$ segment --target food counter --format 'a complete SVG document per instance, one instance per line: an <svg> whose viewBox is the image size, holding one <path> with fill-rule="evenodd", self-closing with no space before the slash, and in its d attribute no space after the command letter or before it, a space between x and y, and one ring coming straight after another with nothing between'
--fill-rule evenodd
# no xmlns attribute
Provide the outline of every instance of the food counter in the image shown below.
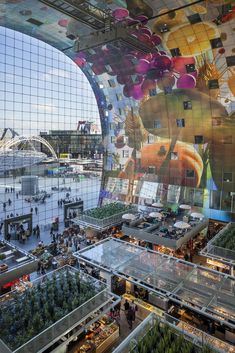
<svg viewBox="0 0 235 353"><path fill-rule="evenodd" d="M164 314L165 312L159 308L156 307L146 302L141 299L137 298L130 294L125 294L121 297L123 297L123 299L127 299L130 302L134 301L134 302L138 307L138 312L137 310L136 315L139 319L143 320L148 314L149 316L149 312L153 312L157 315L161 317L164 317Z"/></svg>
<svg viewBox="0 0 235 353"><path fill-rule="evenodd" d="M88 330L86 337L79 345L74 352L75 353L102 353L106 351L119 337L119 328L117 324L112 321L112 320L105 316L105 317L91 325Z"/></svg>
<svg viewBox="0 0 235 353"><path fill-rule="evenodd" d="M210 335L206 335L205 333L186 323L182 321L181 320L177 326L177 327L187 332L196 337L201 341L209 344L212 346L229 353L235 353L235 347L217 338ZM202 336L203 333L203 338Z"/></svg>

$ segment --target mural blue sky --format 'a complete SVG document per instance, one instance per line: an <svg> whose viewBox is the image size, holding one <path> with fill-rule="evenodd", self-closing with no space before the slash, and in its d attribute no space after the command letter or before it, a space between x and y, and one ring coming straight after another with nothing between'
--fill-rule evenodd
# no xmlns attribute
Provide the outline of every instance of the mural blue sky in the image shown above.
<svg viewBox="0 0 235 353"><path fill-rule="evenodd" d="M77 65L63 53L41 41L23 34L6 28L0 27L0 110L1 128L8 127L15 129L18 133L26 135L38 134L41 131L46 131L54 129L68 130L75 129L79 120L89 120L99 127L100 123L98 108L94 94L86 77Z"/></svg>

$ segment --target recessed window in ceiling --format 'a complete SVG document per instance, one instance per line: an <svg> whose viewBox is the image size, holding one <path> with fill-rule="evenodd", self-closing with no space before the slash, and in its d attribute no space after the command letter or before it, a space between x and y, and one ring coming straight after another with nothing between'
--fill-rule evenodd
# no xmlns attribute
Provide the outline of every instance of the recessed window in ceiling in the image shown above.
<svg viewBox="0 0 235 353"><path fill-rule="evenodd" d="M44 23L40 21L33 18L30 18L26 20L28 22L32 24L38 26L40 26Z"/></svg>
<svg viewBox="0 0 235 353"><path fill-rule="evenodd" d="M212 49L220 48L224 46L223 45L221 38L215 38L211 40L210 39Z"/></svg>
<svg viewBox="0 0 235 353"><path fill-rule="evenodd" d="M170 50L172 56L174 57L181 56L180 49L179 48L175 48Z"/></svg>
<svg viewBox="0 0 235 353"><path fill-rule="evenodd" d="M214 80L209 80L208 83L208 88L211 89L218 89L219 87L219 83L217 79L212 79Z"/></svg>
<svg viewBox="0 0 235 353"><path fill-rule="evenodd" d="M191 24L195 24L201 22L202 22L200 15L198 13L188 16L188 19Z"/></svg>
<svg viewBox="0 0 235 353"><path fill-rule="evenodd" d="M227 57L226 58L227 65L228 67L235 66L235 56L229 56Z"/></svg>

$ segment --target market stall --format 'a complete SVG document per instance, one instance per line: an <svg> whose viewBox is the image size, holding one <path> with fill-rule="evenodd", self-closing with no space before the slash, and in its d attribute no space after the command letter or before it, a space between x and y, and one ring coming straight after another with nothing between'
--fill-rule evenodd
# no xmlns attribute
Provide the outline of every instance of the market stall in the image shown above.
<svg viewBox="0 0 235 353"><path fill-rule="evenodd" d="M99 320L89 326L87 329L86 335L76 343L72 343L68 349L68 353L103 353L114 344L119 337L119 328L117 324L111 318L106 315Z"/></svg>

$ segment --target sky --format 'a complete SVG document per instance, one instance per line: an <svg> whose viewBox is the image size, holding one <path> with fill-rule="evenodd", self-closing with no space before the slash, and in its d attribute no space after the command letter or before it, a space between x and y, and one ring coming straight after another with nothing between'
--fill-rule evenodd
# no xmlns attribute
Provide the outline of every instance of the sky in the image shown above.
<svg viewBox="0 0 235 353"><path fill-rule="evenodd" d="M88 120L100 126L100 122L99 113L95 97L91 87L86 77L77 65L63 53L43 42L21 33L0 26L0 130L6 127L12 128L21 135L32 135L39 134L40 131L76 129L78 121L84 120Z"/></svg>

